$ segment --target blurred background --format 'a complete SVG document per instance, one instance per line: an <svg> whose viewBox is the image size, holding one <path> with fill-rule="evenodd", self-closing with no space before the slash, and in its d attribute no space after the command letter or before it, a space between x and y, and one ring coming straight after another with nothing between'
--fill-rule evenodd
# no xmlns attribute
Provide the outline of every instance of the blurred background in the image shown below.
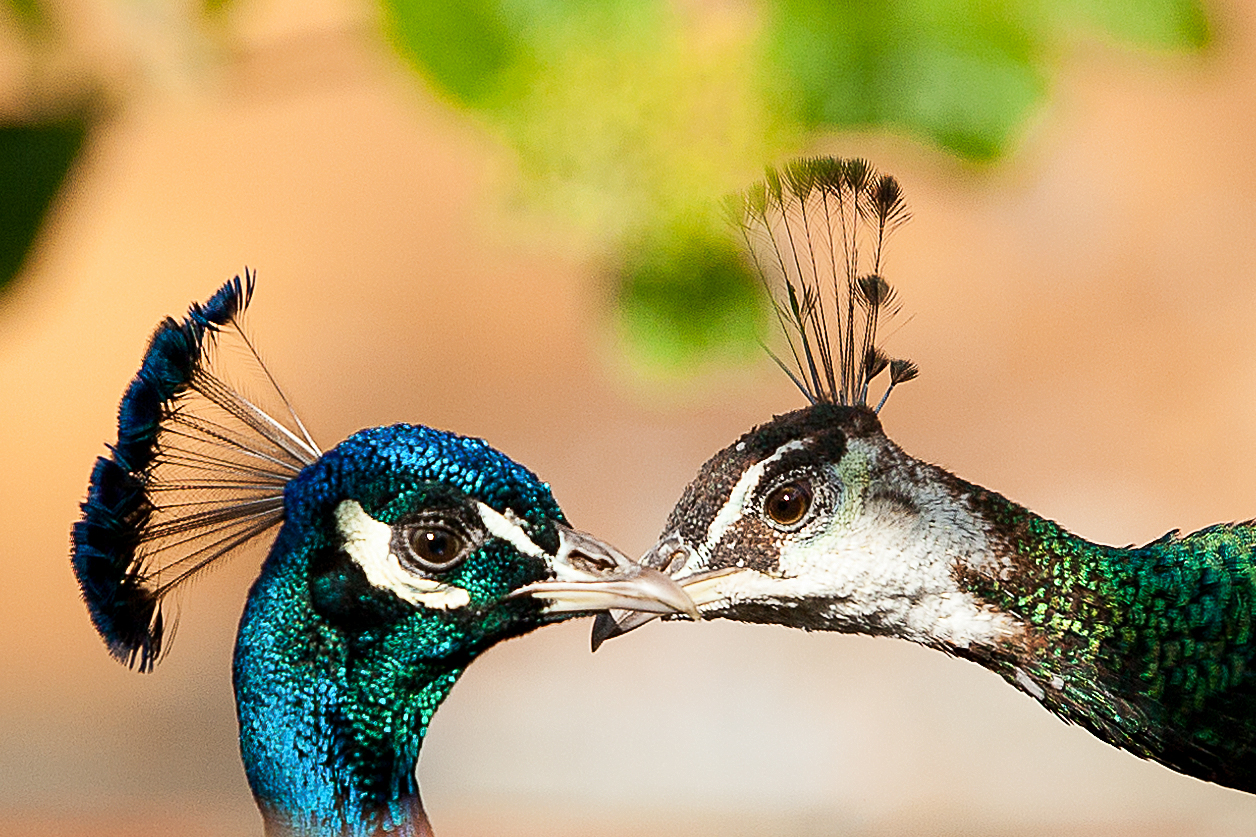
<svg viewBox="0 0 1256 837"><path fill-rule="evenodd" d="M90 626L68 564L68 537L93 459L114 435L117 402L154 326L248 266L260 274L250 326L271 368L325 448L358 428L406 420L484 437L549 480L571 520L636 554L648 547L697 466L743 431L803 400L756 346L763 304L722 237L716 199L800 151L866 156L902 180L914 218L894 239L887 272L904 304L886 348L921 364L922 377L897 391L883 416L888 433L909 452L1008 495L1093 540L1123 544L1256 514L1256 41L1256 10L1241 0L1077 0L1061 3L918 0L893 4L731 0L413 3L341 0L180 3L157 0L10 0L0 8L0 568L0 835L250 835L261 831L238 758L229 663L237 618L260 555L241 556L190 590L174 650L151 676L115 664ZM437 714L418 769L425 800L440 835L1244 835L1256 824L1256 798L1186 778L1103 745L975 666L903 643L735 624L654 624L589 656L587 619L502 644L474 664Z"/></svg>

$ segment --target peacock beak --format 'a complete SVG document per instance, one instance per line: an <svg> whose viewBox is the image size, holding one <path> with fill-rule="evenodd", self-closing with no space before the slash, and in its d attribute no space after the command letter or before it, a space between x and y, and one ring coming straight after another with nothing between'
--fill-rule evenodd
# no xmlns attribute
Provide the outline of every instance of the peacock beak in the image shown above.
<svg viewBox="0 0 1256 837"><path fill-rule="evenodd" d="M680 587L697 609L708 603L721 600L724 596L715 589L716 581L736 571L732 569L686 571L695 553L676 532L659 539L661 540L639 560L642 567L664 574ZM664 614L639 610L611 609L596 616L591 635L591 647L594 652L607 640L627 633Z"/></svg>
<svg viewBox="0 0 1256 837"><path fill-rule="evenodd" d="M547 601L546 612L557 613L615 610L630 613L646 612L653 615L684 614L696 620L701 618L693 601L673 579L657 569L637 563L610 545L584 532L558 525L559 547L555 556L546 556L554 573L553 580L534 583L515 591L511 596L530 596Z"/></svg>

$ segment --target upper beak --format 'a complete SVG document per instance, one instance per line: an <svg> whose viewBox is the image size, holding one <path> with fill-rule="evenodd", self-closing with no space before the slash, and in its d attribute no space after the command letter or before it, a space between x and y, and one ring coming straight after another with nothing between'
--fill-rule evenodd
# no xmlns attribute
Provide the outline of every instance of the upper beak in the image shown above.
<svg viewBox="0 0 1256 837"><path fill-rule="evenodd" d="M594 623L591 636L591 647L595 652L605 640L619 636L637 628L656 618L661 614L640 610L615 609L608 612L598 614ZM666 573L669 580L688 564L692 551L676 532L661 539L640 561L640 566L662 573ZM679 586L682 591L696 607L719 597L711 595L709 582L732 571L728 569L693 572L685 576Z"/></svg>
<svg viewBox="0 0 1256 837"><path fill-rule="evenodd" d="M701 618L695 604L678 584L658 569L635 562L608 544L584 532L558 525L559 548L551 563L555 576L553 580L534 583L515 591L511 596L530 596L549 601L545 611L553 613L617 610L655 614L685 614L696 620Z"/></svg>

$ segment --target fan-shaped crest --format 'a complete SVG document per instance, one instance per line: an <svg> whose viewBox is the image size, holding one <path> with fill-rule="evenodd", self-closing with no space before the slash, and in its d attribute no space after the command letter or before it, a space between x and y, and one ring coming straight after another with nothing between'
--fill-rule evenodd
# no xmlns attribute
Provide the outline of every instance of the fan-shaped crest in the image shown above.
<svg viewBox="0 0 1256 837"><path fill-rule="evenodd" d="M882 274L884 243L891 232L910 217L899 184L892 176L878 173L867 160L824 157L797 160L780 169L768 168L764 180L730 201L730 214L742 233L756 267L770 294L794 364L792 368L773 353L773 357L813 404L821 402L866 407L870 381L888 367L891 380L876 408L880 409L894 386L915 377L919 371L912 361L888 358L877 345L878 324L898 311L894 291Z"/></svg>
<svg viewBox="0 0 1256 837"><path fill-rule="evenodd" d="M168 317L153 334L139 371L126 390L119 408L117 443L94 466L81 520L73 526L73 566L94 624L117 659L142 671L150 670L162 653L167 624L161 609L164 597L228 553L277 525L283 518L283 492L286 482L319 456L318 449L262 363L241 323L253 292L255 275L247 272L227 283L205 304L193 304L182 323ZM284 407L288 421L280 422L234 389L216 371L224 343L237 343Z"/></svg>

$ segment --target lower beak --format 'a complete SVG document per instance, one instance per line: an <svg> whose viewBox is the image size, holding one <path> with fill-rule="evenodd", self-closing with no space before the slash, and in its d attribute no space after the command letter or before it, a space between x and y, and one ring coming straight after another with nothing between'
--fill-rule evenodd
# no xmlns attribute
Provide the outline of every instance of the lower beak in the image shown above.
<svg viewBox="0 0 1256 837"><path fill-rule="evenodd" d="M560 525L558 529L560 543L557 553L550 561L554 574L554 580L534 583L515 591L511 596L529 596L547 601L546 612L559 613L603 611L613 609L629 613L648 613L652 615L684 614L696 620L701 618L693 601L675 581L659 570L633 561L610 545L586 533Z"/></svg>
<svg viewBox="0 0 1256 837"><path fill-rule="evenodd" d="M591 647L594 652L607 640L625 634L647 623L660 615L656 612L644 612L640 609L632 610L611 610L596 617L591 636ZM674 534L661 539L652 550L642 557L640 564L645 568L672 575L682 572L692 554L690 548ZM719 597L712 595L710 582L733 571L728 569L695 572L684 576L679 586L689 600L697 607Z"/></svg>
<svg viewBox="0 0 1256 837"><path fill-rule="evenodd" d="M591 633L591 651L596 652L605 641L620 636L645 624L657 617L657 614L620 610L612 610L597 614Z"/></svg>

